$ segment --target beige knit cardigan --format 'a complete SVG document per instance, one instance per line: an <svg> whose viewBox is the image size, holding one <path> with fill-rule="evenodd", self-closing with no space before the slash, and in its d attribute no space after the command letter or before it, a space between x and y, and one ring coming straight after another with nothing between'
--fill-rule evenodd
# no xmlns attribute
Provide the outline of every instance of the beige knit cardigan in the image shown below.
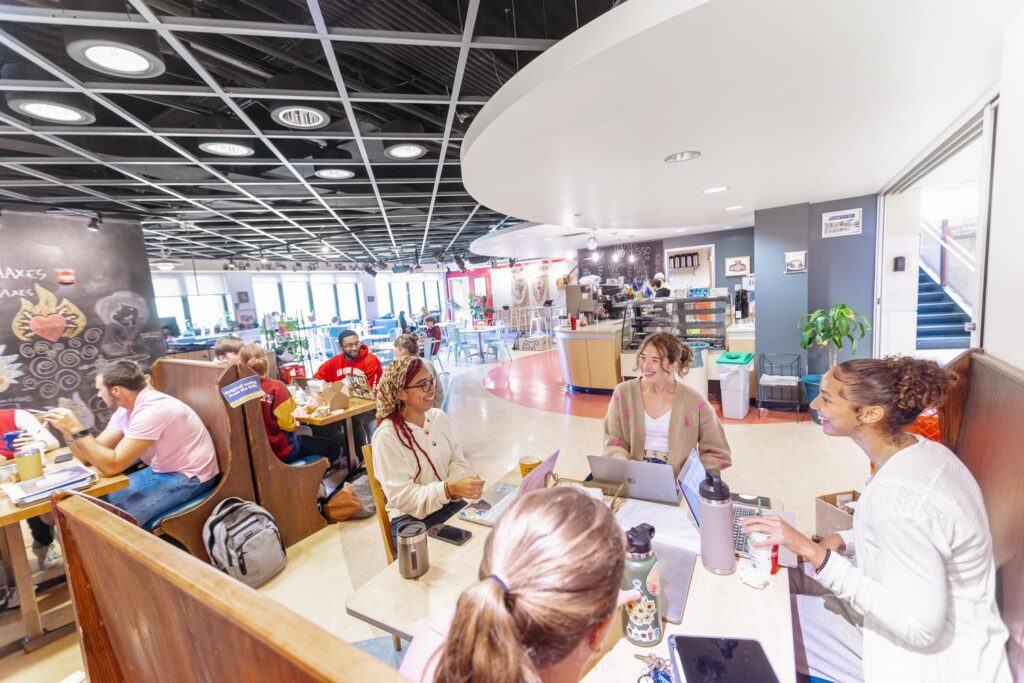
<svg viewBox="0 0 1024 683"><path fill-rule="evenodd" d="M722 427L713 408L701 394L677 380L671 409L668 462L677 478L690 452L696 447L706 469L719 471L731 465L731 452ZM643 402L640 379L636 378L620 383L613 392L604 422L604 445L603 452L605 456L644 460L645 426Z"/></svg>

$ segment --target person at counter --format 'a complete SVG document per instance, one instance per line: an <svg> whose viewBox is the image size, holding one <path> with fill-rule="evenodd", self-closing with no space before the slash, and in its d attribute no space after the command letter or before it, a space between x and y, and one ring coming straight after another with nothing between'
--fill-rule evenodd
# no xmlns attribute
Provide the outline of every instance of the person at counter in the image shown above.
<svg viewBox="0 0 1024 683"><path fill-rule="evenodd" d="M502 515L486 542L476 583L461 593L453 614L438 615L413 641L399 671L414 681L424 683L524 681L578 681L588 660L600 648L624 596L620 594L626 549L624 534L609 509L602 503L568 486L535 491L514 502Z"/></svg>
<svg viewBox="0 0 1024 683"><path fill-rule="evenodd" d="M681 382L679 378L693 360L693 350L671 333L660 332L646 338L640 347L637 362L638 377L621 383L614 389L604 422L604 456L670 464L677 479L691 451L696 448L707 471L720 471L731 464L731 452L722 427L712 406L701 394Z"/></svg>
<svg viewBox="0 0 1024 683"><path fill-rule="evenodd" d="M665 276L659 272L654 277L652 280L652 287L655 292L654 296L657 298L671 297L671 290L665 286Z"/></svg>
<svg viewBox="0 0 1024 683"><path fill-rule="evenodd" d="M429 527L444 521L464 505L461 500L478 498L483 494L484 481L470 472L470 468L453 434L450 421L444 412L434 407L435 381L423 360L415 356L407 356L394 361L385 369L377 390L377 429L372 438L375 472L387 499L387 509L394 537L400 526L410 521L422 521Z"/></svg>
<svg viewBox="0 0 1024 683"><path fill-rule="evenodd" d="M245 342L241 338L230 335L219 338L216 342L213 348L213 355L216 362L226 364L231 364L238 360L239 353Z"/></svg>
<svg viewBox="0 0 1024 683"><path fill-rule="evenodd" d="M115 410L103 432L95 437L81 423L70 409L54 408L43 416L44 420L61 431L73 454L87 464L91 464L105 476L116 476L139 459L149 466L128 474L129 487L106 495L107 501L132 515L142 525L169 509L202 493L215 485L219 469L213 442L205 426L192 408L179 400L148 387L140 367L132 361L122 360L104 366L95 377L95 390L107 406Z"/></svg>
<svg viewBox="0 0 1024 683"><path fill-rule="evenodd" d="M369 346L361 344L358 334L349 328L339 332L338 340L342 353L327 360L316 371L314 378L330 382L340 381L351 375L360 375L365 377L370 388L375 388L380 380L382 371L382 365L378 357L369 351Z"/></svg>
<svg viewBox="0 0 1024 683"><path fill-rule="evenodd" d="M797 671L835 681L1011 681L1005 646L1009 635L995 600L997 584L989 522L979 486L963 462L944 445L904 431L925 408L941 404L955 377L936 363L904 356L884 359L855 359L839 364L822 378L819 395L813 403L825 435L850 437L877 467L858 501L852 529L815 543L776 516L752 517L741 523L746 531L770 534L762 546L780 544L808 560L808 573L791 572ZM856 564L838 553L856 552Z"/></svg>
<svg viewBox="0 0 1024 683"><path fill-rule="evenodd" d="M0 458L13 458L15 451L26 445L37 442L43 444L47 452L61 447L58 440L32 413L22 409L0 409L0 434L6 434L10 432L23 432L13 441L11 450L6 449L4 443L0 442ZM53 527L38 517L31 517L27 520L33 540L32 549L37 561L38 570L43 571L55 568L62 563L60 552L54 542Z"/></svg>

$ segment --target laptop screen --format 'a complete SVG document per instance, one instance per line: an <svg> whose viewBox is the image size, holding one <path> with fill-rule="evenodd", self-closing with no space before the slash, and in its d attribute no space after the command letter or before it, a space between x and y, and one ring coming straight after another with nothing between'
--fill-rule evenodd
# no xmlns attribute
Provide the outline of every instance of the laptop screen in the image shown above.
<svg viewBox="0 0 1024 683"><path fill-rule="evenodd" d="M684 468L681 472L678 483L685 499L692 513L698 527L700 526L699 488L701 483L706 477L706 471L700 459L698 451L694 449L691 453Z"/></svg>

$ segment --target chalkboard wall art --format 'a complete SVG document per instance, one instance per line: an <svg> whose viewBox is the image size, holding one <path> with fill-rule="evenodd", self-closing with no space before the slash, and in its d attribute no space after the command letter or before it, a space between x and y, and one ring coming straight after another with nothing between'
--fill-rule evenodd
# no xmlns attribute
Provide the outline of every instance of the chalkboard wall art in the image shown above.
<svg viewBox="0 0 1024 683"><path fill-rule="evenodd" d="M635 280L641 283L653 277L656 273L665 271L663 241L659 240L640 243L618 245L607 247L603 247L598 250L602 255L601 261L595 262L591 259L593 252L586 250L579 250L577 254L580 276L598 275L604 283L609 279L622 277L624 283L631 283ZM624 248L627 256L616 262L611 258L617 246ZM636 259L630 264L628 257L631 252Z"/></svg>
<svg viewBox="0 0 1024 683"><path fill-rule="evenodd" d="M0 228L0 408L31 407L42 409L63 405L74 410L86 426L103 427L111 412L95 393L94 378L97 368L107 361L124 358L150 364L166 351L156 314L149 267L140 226L132 221L106 219L98 233L86 230L88 218L50 215L30 210L23 212L4 208Z"/></svg>

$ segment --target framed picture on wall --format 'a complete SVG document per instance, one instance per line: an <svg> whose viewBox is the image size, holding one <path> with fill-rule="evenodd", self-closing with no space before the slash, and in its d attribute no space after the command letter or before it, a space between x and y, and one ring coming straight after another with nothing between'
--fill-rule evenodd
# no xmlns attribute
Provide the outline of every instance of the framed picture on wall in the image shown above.
<svg viewBox="0 0 1024 683"><path fill-rule="evenodd" d="M822 238L830 238L862 234L862 211L859 207L848 210L822 213Z"/></svg>
<svg viewBox="0 0 1024 683"><path fill-rule="evenodd" d="M246 304L250 303L249 292L244 290L236 292L236 299L239 304Z"/></svg>
<svg viewBox="0 0 1024 683"><path fill-rule="evenodd" d="M742 256L740 257L726 257L724 260L725 277L736 277L750 275L750 256Z"/></svg>
<svg viewBox="0 0 1024 683"><path fill-rule="evenodd" d="M807 251L799 251L795 252L785 252L784 257L785 263L784 274L799 273L803 273L807 271L806 255Z"/></svg>

